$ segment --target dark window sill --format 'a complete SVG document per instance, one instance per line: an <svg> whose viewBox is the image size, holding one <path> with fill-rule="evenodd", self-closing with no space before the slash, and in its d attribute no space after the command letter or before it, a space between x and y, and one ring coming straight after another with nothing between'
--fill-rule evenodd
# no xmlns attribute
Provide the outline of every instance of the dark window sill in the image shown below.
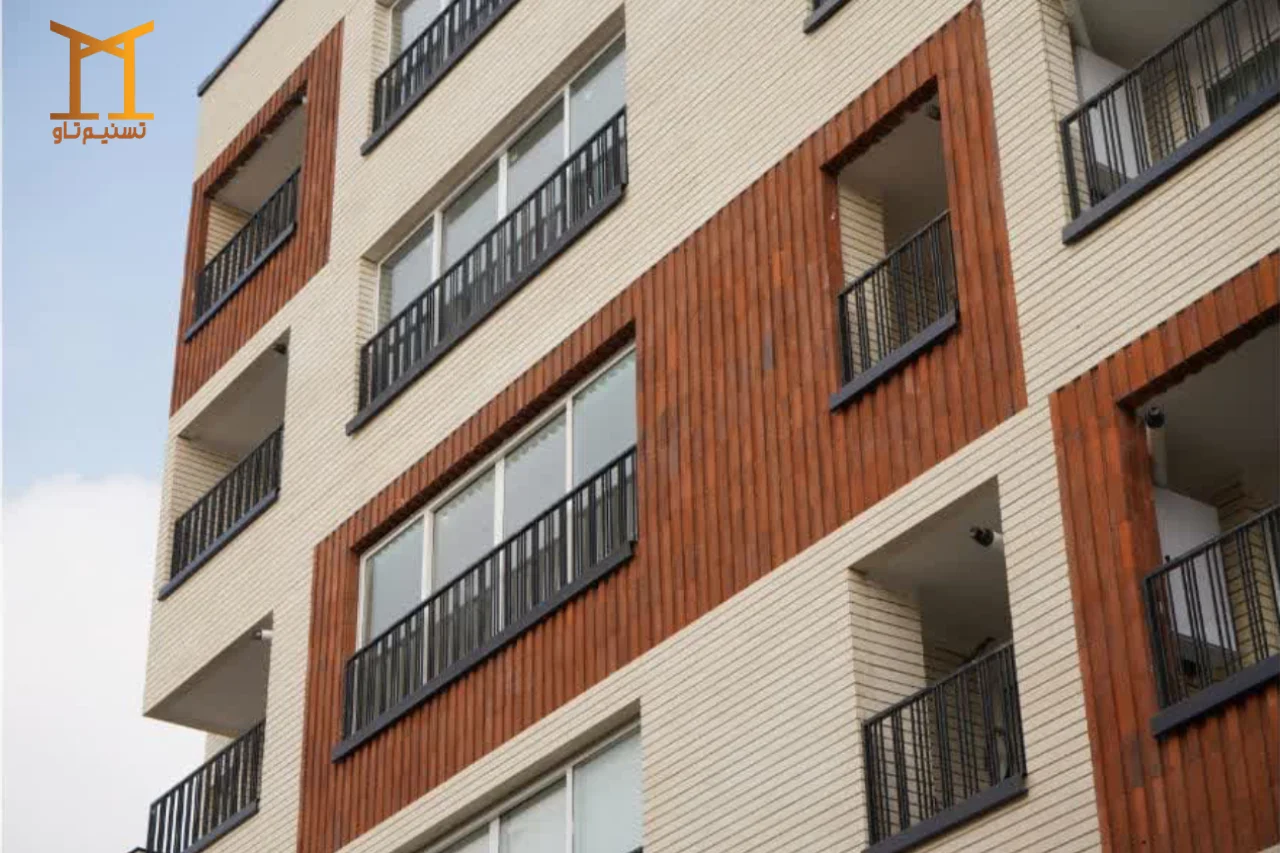
<svg viewBox="0 0 1280 853"><path fill-rule="evenodd" d="M908 362L939 342L958 325L958 312L954 307L917 334L908 342L891 353L871 368L861 373L831 396L829 405L832 412L850 404Z"/></svg>
<svg viewBox="0 0 1280 853"><path fill-rule="evenodd" d="M558 593L531 610L518 622L514 623L488 643L438 675L360 731L338 744L332 751L332 761L336 763L346 758L419 706L474 669L553 613L566 603L630 561L634 552L634 544L628 543L589 572L561 589Z"/></svg>
<svg viewBox="0 0 1280 853"><path fill-rule="evenodd" d="M296 232L296 219L276 238L264 250L245 271L239 275L233 285L190 325L184 334L184 343L190 341L198 331L214 317L221 309L259 270Z"/></svg>
<svg viewBox="0 0 1280 853"><path fill-rule="evenodd" d="M563 237L559 244L548 248L544 255L487 306L455 333L435 347L428 356L412 367L359 411L346 426L346 434L351 435L358 431L402 393L454 347L525 286L619 202L625 193L626 184L624 182Z"/></svg>
<svg viewBox="0 0 1280 853"><path fill-rule="evenodd" d="M199 555L163 585L158 594L158 600L163 601L200 569L205 564L277 500L279 490L275 489L262 499Z"/></svg>
<svg viewBox="0 0 1280 853"><path fill-rule="evenodd" d="M1224 706L1265 687L1269 683L1280 678L1280 654L1272 656L1194 694L1188 698L1162 710L1152 717L1151 723L1153 735L1159 739L1192 722L1215 712Z"/></svg>
<svg viewBox="0 0 1280 853"><path fill-rule="evenodd" d="M844 6L850 0L822 0L814 9L806 20L803 28L805 33L811 33Z"/></svg>
<svg viewBox="0 0 1280 853"><path fill-rule="evenodd" d="M1025 775L1020 774L1006 779L974 796L913 825L899 834L883 840L866 848L866 853L899 853L929 841L1026 793Z"/></svg>
<svg viewBox="0 0 1280 853"><path fill-rule="evenodd" d="M1062 231L1062 242L1069 245L1080 240L1133 204L1231 135L1237 130L1280 100L1280 84L1276 84L1242 101L1231 110L1220 117L1167 158L1084 212L1068 224Z"/></svg>

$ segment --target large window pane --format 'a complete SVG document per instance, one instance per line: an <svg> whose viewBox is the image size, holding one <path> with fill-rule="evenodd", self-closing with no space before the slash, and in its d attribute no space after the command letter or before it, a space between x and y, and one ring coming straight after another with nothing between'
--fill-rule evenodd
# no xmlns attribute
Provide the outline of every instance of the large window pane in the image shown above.
<svg viewBox="0 0 1280 853"><path fill-rule="evenodd" d="M434 513L432 579L437 591L494 547L494 474L491 469Z"/></svg>
<svg viewBox="0 0 1280 853"><path fill-rule="evenodd" d="M449 848L447 853L489 853L488 836L487 828L477 832L465 840L458 843Z"/></svg>
<svg viewBox="0 0 1280 853"><path fill-rule="evenodd" d="M574 842L573 850L578 853L630 853L642 845L643 814L640 739L638 734L633 734L613 745L600 754L575 768L573 784Z"/></svg>
<svg viewBox="0 0 1280 853"><path fill-rule="evenodd" d="M366 598L364 632L365 642L379 634L404 615L422 599L423 548L423 522L419 519L369 557L366 561Z"/></svg>
<svg viewBox="0 0 1280 853"><path fill-rule="evenodd" d="M573 477L576 485L595 473L606 464L636 443L635 356L631 353L614 365L575 397L573 404Z"/></svg>
<svg viewBox="0 0 1280 853"><path fill-rule="evenodd" d="M429 23L438 15L443 5L441 0L401 0L394 9L395 49L397 56L424 31Z"/></svg>
<svg viewBox="0 0 1280 853"><path fill-rule="evenodd" d="M446 270L473 248L479 240L493 228L498 219L498 189L497 185L498 169L495 163L483 173L444 211L443 258L442 272Z"/></svg>
<svg viewBox="0 0 1280 853"><path fill-rule="evenodd" d="M564 159L563 103L559 101L513 144L509 152L507 176L507 190L508 208L512 210L546 179Z"/></svg>
<svg viewBox="0 0 1280 853"><path fill-rule="evenodd" d="M499 828L500 841L499 853L564 853L566 832L565 795L564 785L561 783L528 803L501 817Z"/></svg>
<svg viewBox="0 0 1280 853"><path fill-rule="evenodd" d="M503 537L512 535L565 493L566 430L564 416L560 415L527 439L505 458L503 497Z"/></svg>
<svg viewBox="0 0 1280 853"><path fill-rule="evenodd" d="M603 54L572 84L570 92L570 140L571 150L575 150L603 126L605 122L625 106L625 50L623 40L619 41Z"/></svg>
<svg viewBox="0 0 1280 853"><path fill-rule="evenodd" d="M432 281L432 259L434 242L432 224L428 222L396 251L382 266L382 290L380 303L380 323L385 323L405 308L412 299L422 293Z"/></svg>

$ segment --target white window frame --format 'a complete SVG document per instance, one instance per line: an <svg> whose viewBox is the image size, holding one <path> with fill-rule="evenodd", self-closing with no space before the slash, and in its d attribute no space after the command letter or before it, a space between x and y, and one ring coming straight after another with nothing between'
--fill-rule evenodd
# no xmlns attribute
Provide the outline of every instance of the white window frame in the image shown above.
<svg viewBox="0 0 1280 853"><path fill-rule="evenodd" d="M446 853L452 846L479 834L487 824L488 853L498 853L500 840L500 823L502 816L515 810L562 782L565 786L566 831L565 842L565 853L584 853L584 851L574 851L573 790L575 770L613 746L631 736L641 737L641 720L636 720L604 738L557 769L541 777L536 781L487 811L483 815L437 842L421 849L418 853ZM643 761L644 743L639 742Z"/></svg>
<svg viewBox="0 0 1280 853"><path fill-rule="evenodd" d="M388 46L389 54L383 64L385 69L403 52L403 48L397 49L396 31L400 26L399 17L403 8L414 0L381 0L389 13ZM447 8L453 0L438 0L437 14L430 19L427 26L431 26ZM425 29L419 31L412 34L408 41L416 40ZM404 34L400 32L401 40L404 41Z"/></svg>
<svg viewBox="0 0 1280 853"><path fill-rule="evenodd" d="M436 512L488 473L494 471L494 548L507 538L503 531L504 477L506 457L526 440L562 414L565 418L565 496L574 488L573 460L574 399L584 390L618 364L637 353L635 345L631 344L612 356L555 403L432 501L423 509L415 513L363 553L360 558L356 650L362 649L372 637L366 636L370 575L368 561L400 534L420 520L424 522L419 604L434 592L433 569L434 522Z"/></svg>
<svg viewBox="0 0 1280 853"><path fill-rule="evenodd" d="M497 164L498 213L496 221L500 221L510 213L507 192L507 173L511 148L527 132L559 101L562 106L562 164L573 152L570 146L571 110L571 94L573 87L597 60L625 40L627 34L623 32L609 40L605 46L590 56L568 82L536 110L500 145L498 153L472 172L451 191L440 204L416 224L403 239L397 242L378 262L379 305L382 298L383 268L398 251L404 245L428 226L432 227L432 258L430 279L423 289L436 282L443 273L444 212L476 183L491 166ZM380 325L391 319L379 317Z"/></svg>

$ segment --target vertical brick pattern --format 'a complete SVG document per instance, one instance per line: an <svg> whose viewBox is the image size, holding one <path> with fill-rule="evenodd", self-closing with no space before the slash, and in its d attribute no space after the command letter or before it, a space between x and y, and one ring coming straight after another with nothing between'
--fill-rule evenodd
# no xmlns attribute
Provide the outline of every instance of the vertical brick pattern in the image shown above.
<svg viewBox="0 0 1280 853"><path fill-rule="evenodd" d="M848 520L1026 406L995 146L983 27L976 5L955 17L680 244L316 546L298 850L311 853L336 850L688 624ZM633 338L637 342L640 540L633 560L339 764L329 759L340 734L342 667L355 648L359 553L489 453L594 367ZM840 413L829 412L827 399L838 383L834 298L842 283L837 193L832 169L885 131L935 80L941 95L944 148L957 257L961 322L958 332Z"/></svg>
<svg viewBox="0 0 1280 853"><path fill-rule="evenodd" d="M1068 555L1104 844L1111 850L1176 851L1252 851L1280 842L1280 774L1274 762L1280 751L1280 692L1274 684L1156 742L1149 725L1157 705L1141 592L1141 577L1161 563L1144 432L1135 406L1209 363L1277 317L1280 253L1273 253L1165 321L1050 397Z"/></svg>
<svg viewBox="0 0 1280 853"><path fill-rule="evenodd" d="M341 21L277 90L193 185L170 411L175 413L242 345L328 262L342 47ZM308 102L297 231L188 342L182 338L194 318L195 284L206 261L205 245L211 226L210 201L218 186L254 153L263 132L270 129L303 94Z"/></svg>

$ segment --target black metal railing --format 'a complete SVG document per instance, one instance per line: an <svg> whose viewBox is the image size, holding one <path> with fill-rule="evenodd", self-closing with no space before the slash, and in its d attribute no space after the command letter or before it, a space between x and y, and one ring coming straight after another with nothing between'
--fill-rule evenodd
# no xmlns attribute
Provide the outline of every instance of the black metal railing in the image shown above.
<svg viewBox="0 0 1280 853"><path fill-rule="evenodd" d="M506 8L514 4L515 0L453 0L391 63L375 82L372 129L375 133L413 104L417 96L436 82L442 74Z"/></svg>
<svg viewBox="0 0 1280 853"><path fill-rule="evenodd" d="M361 734L430 686L452 679L535 621L561 601L580 590L625 553L637 535L635 479L636 453L634 447L600 470L360 649L346 664L344 678L343 738Z"/></svg>
<svg viewBox="0 0 1280 853"><path fill-rule="evenodd" d="M1280 84L1280 0L1229 0L1153 55L1088 100L1062 120L1061 128L1072 217L1102 202L1167 159L1242 101Z"/></svg>
<svg viewBox="0 0 1280 853"><path fill-rule="evenodd" d="M171 580L199 564L227 541L277 496L280 480L283 424L255 448L175 522L170 570Z"/></svg>
<svg viewBox="0 0 1280 853"><path fill-rule="evenodd" d="M846 286L836 297L844 382L848 384L908 347L935 324L955 310L957 303L952 239L948 212L944 212L870 269Z"/></svg>
<svg viewBox="0 0 1280 853"><path fill-rule="evenodd" d="M150 853L183 853L201 847L240 823L256 811L259 799L264 733L264 723L259 723L225 748L151 805L148 824L146 851Z"/></svg>
<svg viewBox="0 0 1280 853"><path fill-rule="evenodd" d="M257 268L292 232L297 223L300 167L288 177L257 210L248 221L205 266L200 274L195 290L194 318L188 333L192 333L215 313L221 306Z"/></svg>
<svg viewBox="0 0 1280 853"><path fill-rule="evenodd" d="M1280 580L1280 506L1276 506L1238 527L1169 562L1144 578L1144 594L1161 707L1168 707L1248 667L1280 653Z"/></svg>
<svg viewBox="0 0 1280 853"><path fill-rule="evenodd" d="M472 248L386 324L361 348L359 398L361 410L395 390L472 328L493 307L520 287L620 193L627 180L626 109L619 112Z"/></svg>
<svg viewBox="0 0 1280 853"><path fill-rule="evenodd" d="M1025 775L1026 766L1013 646L1007 644L966 665L936 683L869 719L863 728L870 839L873 844L896 835L1003 782Z"/></svg>

